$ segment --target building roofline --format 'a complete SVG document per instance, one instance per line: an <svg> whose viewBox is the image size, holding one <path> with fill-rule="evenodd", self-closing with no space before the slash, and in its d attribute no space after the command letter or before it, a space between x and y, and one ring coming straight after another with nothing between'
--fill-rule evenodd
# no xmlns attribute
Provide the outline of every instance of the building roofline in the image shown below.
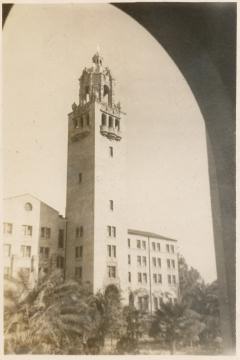
<svg viewBox="0 0 240 360"><path fill-rule="evenodd" d="M16 196L11 196L3 198L3 200L13 199L14 198L26 196L29 196L37 200L41 203L45 205L50 208L56 212L57 212L58 216L62 218L63 219L67 219L62 215L60 214L58 210L49 205L45 202L41 200L37 197L29 193L22 193L24 194L14 195Z"/></svg>
<svg viewBox="0 0 240 360"><path fill-rule="evenodd" d="M175 239L170 238L163 236L162 235L150 232L138 230L132 229L128 229L128 234L137 235L138 235L154 238L160 239L164 240L177 242L177 240Z"/></svg>

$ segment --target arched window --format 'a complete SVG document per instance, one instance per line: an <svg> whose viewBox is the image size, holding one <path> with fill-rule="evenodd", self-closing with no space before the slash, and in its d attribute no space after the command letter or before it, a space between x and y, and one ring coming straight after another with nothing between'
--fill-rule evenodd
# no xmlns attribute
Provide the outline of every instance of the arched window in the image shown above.
<svg viewBox="0 0 240 360"><path fill-rule="evenodd" d="M87 113L86 118L86 125L89 126L90 124L90 120L89 113Z"/></svg>
<svg viewBox="0 0 240 360"><path fill-rule="evenodd" d="M32 204L28 202L27 202L24 207L26 211L32 211Z"/></svg>
<svg viewBox="0 0 240 360"><path fill-rule="evenodd" d="M106 126L106 114L102 113L101 122L102 126Z"/></svg>
<svg viewBox="0 0 240 360"><path fill-rule="evenodd" d="M76 128L77 128L78 124L77 118L74 118L72 119L73 123L73 127Z"/></svg>
<svg viewBox="0 0 240 360"><path fill-rule="evenodd" d="M109 95L110 91L108 86L106 85L104 85L103 92L103 99L108 105L109 101Z"/></svg>
<svg viewBox="0 0 240 360"><path fill-rule="evenodd" d="M109 127L113 127L113 119L110 115L109 118Z"/></svg>
<svg viewBox="0 0 240 360"><path fill-rule="evenodd" d="M115 126L119 131L120 129L120 123L119 119L115 119Z"/></svg>
<svg viewBox="0 0 240 360"><path fill-rule="evenodd" d="M84 124L84 120L83 115L81 115L80 122L80 127L83 128Z"/></svg>

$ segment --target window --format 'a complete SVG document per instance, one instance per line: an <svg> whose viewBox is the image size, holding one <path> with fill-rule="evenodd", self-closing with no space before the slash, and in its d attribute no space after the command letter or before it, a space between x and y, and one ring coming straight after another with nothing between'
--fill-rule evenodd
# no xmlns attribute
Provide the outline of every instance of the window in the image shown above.
<svg viewBox="0 0 240 360"><path fill-rule="evenodd" d="M154 297L154 307L156 311L158 308L158 298Z"/></svg>
<svg viewBox="0 0 240 360"><path fill-rule="evenodd" d="M146 256L143 256L142 259L143 266L146 266Z"/></svg>
<svg viewBox="0 0 240 360"><path fill-rule="evenodd" d="M64 267L64 257L60 256L57 256L57 268L63 269Z"/></svg>
<svg viewBox="0 0 240 360"><path fill-rule="evenodd" d="M6 234L12 234L13 226L13 224L9 223L4 223L3 226L3 232Z"/></svg>
<svg viewBox="0 0 240 360"><path fill-rule="evenodd" d="M172 259L171 262L172 268L176 269L175 268L175 260Z"/></svg>
<svg viewBox="0 0 240 360"><path fill-rule="evenodd" d="M170 268L171 266L170 259L167 259L167 267Z"/></svg>
<svg viewBox="0 0 240 360"><path fill-rule="evenodd" d="M32 226L28 225L23 225L22 228L23 228L23 232L25 236L32 236Z"/></svg>
<svg viewBox="0 0 240 360"><path fill-rule="evenodd" d="M51 236L51 229L50 228L46 228L46 237L48 240Z"/></svg>
<svg viewBox="0 0 240 360"><path fill-rule="evenodd" d="M141 283L142 283L142 274L140 273L138 273L138 282Z"/></svg>
<svg viewBox="0 0 240 360"><path fill-rule="evenodd" d="M157 283L157 274L153 274L153 282L156 283Z"/></svg>
<svg viewBox="0 0 240 360"><path fill-rule="evenodd" d="M31 257L31 246L28 246L22 245L20 249L21 255L23 257Z"/></svg>
<svg viewBox="0 0 240 360"><path fill-rule="evenodd" d="M157 259L158 263L158 266L161 267L161 258L159 258Z"/></svg>
<svg viewBox="0 0 240 360"><path fill-rule="evenodd" d="M142 241L142 246L145 251L146 249L146 241Z"/></svg>
<svg viewBox="0 0 240 360"><path fill-rule="evenodd" d="M83 246L79 246L75 248L75 257L78 258L82 257L83 253Z"/></svg>
<svg viewBox="0 0 240 360"><path fill-rule="evenodd" d="M115 119L115 126L119 131L120 129L120 124L119 119Z"/></svg>
<svg viewBox="0 0 240 360"><path fill-rule="evenodd" d="M113 148L111 145L109 148L109 153L110 157L113 157Z"/></svg>
<svg viewBox="0 0 240 360"><path fill-rule="evenodd" d="M86 119L86 123L88 127L90 124L90 118L88 113L87 112Z"/></svg>
<svg viewBox="0 0 240 360"><path fill-rule="evenodd" d="M110 115L109 117L109 127L112 128L113 126L113 119Z"/></svg>
<svg viewBox="0 0 240 360"><path fill-rule="evenodd" d="M145 273L142 274L143 278L143 282L146 283L147 283L147 274Z"/></svg>
<svg viewBox="0 0 240 360"><path fill-rule="evenodd" d="M171 252L174 253L174 245L171 245Z"/></svg>
<svg viewBox="0 0 240 360"><path fill-rule="evenodd" d="M79 173L78 176L78 182L79 184L82 183L82 173Z"/></svg>
<svg viewBox="0 0 240 360"><path fill-rule="evenodd" d="M159 306L162 307L160 306L164 303L163 298L164 297L159 297Z"/></svg>
<svg viewBox="0 0 240 360"><path fill-rule="evenodd" d="M51 229L47 227L41 227L41 237L44 238L49 239L51 236Z"/></svg>
<svg viewBox="0 0 240 360"><path fill-rule="evenodd" d="M114 245L107 245L108 255L110 257L116 257L116 246Z"/></svg>
<svg viewBox="0 0 240 360"><path fill-rule="evenodd" d="M157 243L157 250L160 251L162 249L160 247L160 243Z"/></svg>
<svg viewBox="0 0 240 360"><path fill-rule="evenodd" d="M162 275L160 274L158 274L158 283L162 283Z"/></svg>
<svg viewBox="0 0 240 360"><path fill-rule="evenodd" d="M113 212L114 206L113 200L109 200L110 211L111 209Z"/></svg>
<svg viewBox="0 0 240 360"><path fill-rule="evenodd" d="M30 268L25 267L20 267L19 269L19 273L26 279L24 280L28 280L30 275Z"/></svg>
<svg viewBox="0 0 240 360"><path fill-rule="evenodd" d="M156 258L154 257L152 258L153 266L157 267L156 266Z"/></svg>
<svg viewBox="0 0 240 360"><path fill-rule="evenodd" d="M172 276L173 284L176 284L176 276L174 275Z"/></svg>
<svg viewBox="0 0 240 360"><path fill-rule="evenodd" d="M82 267L75 267L75 277L78 279L82 279Z"/></svg>
<svg viewBox="0 0 240 360"><path fill-rule="evenodd" d="M139 248L140 250L141 246L141 241L139 240L137 240L137 248Z"/></svg>
<svg viewBox="0 0 240 360"><path fill-rule="evenodd" d="M41 237L44 238L45 238L45 227L41 227Z"/></svg>
<svg viewBox="0 0 240 360"><path fill-rule="evenodd" d="M131 241L129 237L128 239L128 248L132 247L131 246Z"/></svg>
<svg viewBox="0 0 240 360"><path fill-rule="evenodd" d="M83 229L83 226L79 226L81 227L77 227L76 230L76 237L78 238L83 236L83 231L84 233Z"/></svg>
<svg viewBox="0 0 240 360"><path fill-rule="evenodd" d="M155 251L156 250L156 246L155 242L152 242L152 250Z"/></svg>
<svg viewBox="0 0 240 360"><path fill-rule="evenodd" d="M40 255L45 258L48 258L49 256L49 247L40 247Z"/></svg>
<svg viewBox="0 0 240 360"><path fill-rule="evenodd" d="M171 275L168 275L168 283L171 284L172 283L171 280Z"/></svg>
<svg viewBox="0 0 240 360"><path fill-rule="evenodd" d="M109 278L116 278L116 267L114 266L108 266L108 274Z"/></svg>
<svg viewBox="0 0 240 360"><path fill-rule="evenodd" d="M72 120L73 124L73 127L76 128L78 127L78 122L77 118L73 118Z"/></svg>
<svg viewBox="0 0 240 360"><path fill-rule="evenodd" d="M138 306L140 311L147 311L148 309L148 297L146 296L141 296L143 297L138 297Z"/></svg>
<svg viewBox="0 0 240 360"><path fill-rule="evenodd" d="M131 272L128 272L128 282L131 282Z"/></svg>
<svg viewBox="0 0 240 360"><path fill-rule="evenodd" d="M4 267L4 278L9 279L11 276L11 268L9 267Z"/></svg>
<svg viewBox="0 0 240 360"><path fill-rule="evenodd" d="M103 112L102 114L101 121L102 126L106 126L106 116Z"/></svg>
<svg viewBox="0 0 240 360"><path fill-rule="evenodd" d="M10 257L11 255L11 245L9 244L4 244L4 257Z"/></svg>
<svg viewBox="0 0 240 360"><path fill-rule="evenodd" d="M63 229L59 229L58 240L58 248L64 248L64 231Z"/></svg>
<svg viewBox="0 0 240 360"><path fill-rule="evenodd" d="M170 247L168 243L166 246L166 250L169 254L170 250Z"/></svg>
<svg viewBox="0 0 240 360"><path fill-rule="evenodd" d="M27 202L24 207L26 211L32 211L32 204L28 202Z"/></svg>
<svg viewBox="0 0 240 360"><path fill-rule="evenodd" d="M107 226L107 228L108 236L112 237L116 237L116 227L114 226Z"/></svg>
<svg viewBox="0 0 240 360"><path fill-rule="evenodd" d="M80 127L83 128L84 124L84 120L82 115L80 118Z"/></svg>
<svg viewBox="0 0 240 360"><path fill-rule="evenodd" d="M128 255L128 263L130 266L131 262L131 255Z"/></svg>
<svg viewBox="0 0 240 360"><path fill-rule="evenodd" d="M141 265L141 256L137 256L137 263L140 267Z"/></svg>

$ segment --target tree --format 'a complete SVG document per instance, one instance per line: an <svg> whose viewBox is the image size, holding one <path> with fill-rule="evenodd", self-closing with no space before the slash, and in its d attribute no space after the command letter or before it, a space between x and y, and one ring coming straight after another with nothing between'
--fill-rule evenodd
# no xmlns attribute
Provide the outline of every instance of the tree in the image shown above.
<svg viewBox="0 0 240 360"><path fill-rule="evenodd" d="M105 341L106 336L110 336L112 342L112 338L119 338L121 335L123 327L123 317L121 301L120 292L114 285L110 285L104 293L100 292L100 291L96 293L95 297L95 301L97 309L100 315L100 323L98 329L98 338L103 346Z"/></svg>
<svg viewBox="0 0 240 360"><path fill-rule="evenodd" d="M171 302L167 302L162 304L160 309L156 311L149 334L151 336L159 339L165 342L169 347L170 353L173 354L175 353L177 343L186 341L186 339L190 337L191 341L194 341L196 338L204 328L197 313L193 311L189 311L184 303L180 302L173 304Z"/></svg>
<svg viewBox="0 0 240 360"><path fill-rule="evenodd" d="M28 353L67 354L72 351L76 351L79 353L84 353L84 340L96 334L100 321L100 316L97 310L93 295L84 287L79 285L76 281L70 280L65 282L60 273L55 273L42 280L31 290L27 292L23 292L17 283L17 290L23 295L17 300L14 294L15 289L8 286L5 293L6 302L5 311L5 352L10 353ZM77 345L77 350L72 348Z"/></svg>

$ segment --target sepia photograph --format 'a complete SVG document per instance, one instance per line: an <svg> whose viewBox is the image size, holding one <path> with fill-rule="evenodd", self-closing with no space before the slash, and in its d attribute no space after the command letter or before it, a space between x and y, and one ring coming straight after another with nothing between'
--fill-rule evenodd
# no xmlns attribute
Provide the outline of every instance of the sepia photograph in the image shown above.
<svg viewBox="0 0 240 360"><path fill-rule="evenodd" d="M24 3L2 3L2 140L3 184L2 215L3 259L2 263L4 355L197 355L236 355L236 84L236 31L237 5L232 2L184 2L38 3Z"/></svg>

